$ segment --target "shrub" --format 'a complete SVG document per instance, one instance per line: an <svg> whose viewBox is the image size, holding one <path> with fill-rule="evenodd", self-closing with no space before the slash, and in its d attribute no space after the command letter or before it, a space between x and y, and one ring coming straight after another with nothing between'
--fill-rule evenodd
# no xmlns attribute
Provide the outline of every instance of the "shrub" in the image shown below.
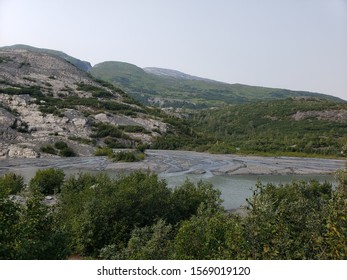
<svg viewBox="0 0 347 280"><path fill-rule="evenodd" d="M68 147L61 149L59 153L60 156L65 157L75 157L76 155L76 154L73 150L72 148Z"/></svg>
<svg viewBox="0 0 347 280"><path fill-rule="evenodd" d="M138 160L135 155L134 152L128 151L121 151L114 154L113 159L115 161L132 162L138 161Z"/></svg>
<svg viewBox="0 0 347 280"><path fill-rule="evenodd" d="M113 161L132 162L140 161L145 159L145 154L142 152L136 150L134 151L121 151L114 153L113 154L111 158L113 159Z"/></svg>
<svg viewBox="0 0 347 280"><path fill-rule="evenodd" d="M57 154L57 152L53 146L49 145L45 146L42 146L40 149L41 152L55 155Z"/></svg>
<svg viewBox="0 0 347 280"><path fill-rule="evenodd" d="M95 152L95 156L106 156L111 157L113 156L113 152L111 148L107 147L99 147Z"/></svg>
<svg viewBox="0 0 347 280"><path fill-rule="evenodd" d="M45 195L50 195L55 194L60 192L64 179L65 175L63 171L60 169L49 168L49 169L42 170L38 170L35 175L31 180L29 184L29 188L33 191L37 190L41 193Z"/></svg>
<svg viewBox="0 0 347 280"><path fill-rule="evenodd" d="M101 138L109 136L111 137L122 138L123 134L123 132L113 125L102 123L98 123L100 124L96 124L94 128L93 127L94 132L91 136L91 137L96 138Z"/></svg>
<svg viewBox="0 0 347 280"><path fill-rule="evenodd" d="M7 194L17 194L24 188L24 184L23 177L14 173L10 172L0 177L0 192Z"/></svg>
<svg viewBox="0 0 347 280"><path fill-rule="evenodd" d="M54 144L55 148L60 150L63 149L67 148L69 146L63 141L59 141Z"/></svg>
<svg viewBox="0 0 347 280"><path fill-rule="evenodd" d="M123 130L124 132L133 133L145 133L147 132L145 128L141 126L132 125L128 125L126 126L119 126L119 129Z"/></svg>

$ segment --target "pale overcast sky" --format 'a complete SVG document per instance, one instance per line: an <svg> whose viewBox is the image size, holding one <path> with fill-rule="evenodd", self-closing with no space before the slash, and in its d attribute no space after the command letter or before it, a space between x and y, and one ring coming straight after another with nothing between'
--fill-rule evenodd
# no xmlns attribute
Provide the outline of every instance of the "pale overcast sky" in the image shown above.
<svg viewBox="0 0 347 280"><path fill-rule="evenodd" d="M347 100L347 0L122 0L0 0L0 46L23 44L59 50L78 58L89 61L93 64L108 60L129 62L142 67L160 67L178 70L190 74L226 82L320 92L337 96Z"/></svg>

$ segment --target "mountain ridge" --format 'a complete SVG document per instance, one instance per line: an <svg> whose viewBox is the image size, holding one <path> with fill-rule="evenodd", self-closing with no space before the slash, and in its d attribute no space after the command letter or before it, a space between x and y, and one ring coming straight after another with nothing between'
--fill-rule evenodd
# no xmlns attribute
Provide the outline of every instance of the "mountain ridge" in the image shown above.
<svg viewBox="0 0 347 280"><path fill-rule="evenodd" d="M62 58L76 66L78 68L84 71L89 72L91 71L92 67L91 63L87 61L83 61L77 58L71 56L61 51L49 49L33 47L28 45L22 44L14 44L16 45L0 47L0 50L21 50L19 49L28 50L34 52L52 54L50 55L55 55Z"/></svg>
<svg viewBox="0 0 347 280"><path fill-rule="evenodd" d="M283 99L291 97L313 97L339 101L343 101L340 98L325 94L312 92L295 90L245 85L237 83L231 84L194 76L175 70L152 67L141 68L133 64L116 61L107 61L95 65L91 70L91 74L98 78L105 80L126 90L127 93L137 100L148 105L156 105L161 107L190 108L194 109L224 106L230 104L241 104L245 103L269 100Z"/></svg>
<svg viewBox="0 0 347 280"><path fill-rule="evenodd" d="M218 82L213 80L196 76L191 75L177 70L163 68L155 67L144 67L146 68L141 68L147 73L152 74L157 76L170 77L178 79L195 80L200 80L205 81L216 82Z"/></svg>
<svg viewBox="0 0 347 280"><path fill-rule="evenodd" d="M111 67L107 71L112 82L116 83L116 79L132 90L141 90L141 94L150 94L160 102L163 92L171 104L182 106L196 102L202 104L211 100L210 91L214 90L221 94L235 93L228 99L219 99L215 96L217 106L213 109L211 103L205 103L207 110L166 110L146 106L133 99L121 89L103 80L98 79L59 55L23 49L0 49L0 158L94 155L97 149L131 148L144 146L159 149L182 149L223 153L263 153L282 155L347 156L346 136L347 128L347 103L331 96L317 95L307 96L308 92L297 92L290 98L291 91L247 86L234 83L232 90L227 85L211 83L209 81L191 80L189 75L179 79L181 72L160 70L161 74L174 76L163 78L155 74L146 73L143 69L128 63L106 62L95 66L94 69ZM260 95L257 102L251 102L242 93ZM123 72L123 76L113 76L114 65ZM188 91L194 95L196 99L192 101L184 95ZM237 101L245 104L231 103ZM318 99L322 96L328 99Z"/></svg>
<svg viewBox="0 0 347 280"><path fill-rule="evenodd" d="M340 98L325 94L306 91L285 89L260 86L254 86L237 83L231 84L210 79L194 76L177 70L154 67L147 67L141 68L131 63L115 61L105 61L92 66L89 62L80 60L61 51L39 48L21 44L10 46L0 47L0 50L13 49L29 50L34 52L51 54L62 58L76 66L78 68L93 75L97 78L107 81L125 90L127 93L138 101L148 105L153 105L161 107L186 108L198 109L202 108L219 107L231 104L239 104L269 100L274 100L292 97L313 97L339 101L345 101Z"/></svg>

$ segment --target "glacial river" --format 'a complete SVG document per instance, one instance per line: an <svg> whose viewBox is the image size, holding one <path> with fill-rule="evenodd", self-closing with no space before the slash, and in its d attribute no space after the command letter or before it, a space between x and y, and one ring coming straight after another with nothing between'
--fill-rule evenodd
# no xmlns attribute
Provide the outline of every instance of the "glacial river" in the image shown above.
<svg viewBox="0 0 347 280"><path fill-rule="evenodd" d="M180 151L168 151L146 150L147 157L144 161L133 163L114 163L103 157L50 158L26 159L9 159L0 161L0 175L10 171L21 174L27 183L37 170L51 167L63 169L67 176L73 175L79 172L106 172L112 176L116 176L123 173L129 173L136 170L147 170L157 173L159 177L166 180L170 188L181 184L187 179L196 182L200 180L210 181L222 194L223 203L226 209L235 209L246 203L246 198L252 196L252 191L258 179L263 183L285 184L295 180L306 180L315 179L321 181L327 181L335 184L333 174L336 170L345 168L345 161L341 160L317 159L304 158L270 157L241 156L231 155L214 155L203 153Z"/></svg>

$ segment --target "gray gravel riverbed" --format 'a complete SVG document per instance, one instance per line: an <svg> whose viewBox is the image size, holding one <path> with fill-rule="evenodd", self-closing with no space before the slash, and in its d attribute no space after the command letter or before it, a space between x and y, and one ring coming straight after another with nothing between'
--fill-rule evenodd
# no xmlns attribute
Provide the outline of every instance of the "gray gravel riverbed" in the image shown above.
<svg viewBox="0 0 347 280"><path fill-rule="evenodd" d="M0 160L0 175L10 171L21 174L27 183L38 169L43 169L51 167L63 169L67 176L81 172L93 172L104 171L112 175L123 173L129 173L136 170L151 171L159 174L159 177L165 179L170 187L180 185L187 178L192 181L206 180L210 182L221 191L226 209L235 209L246 203L245 199L252 194L252 189L259 178L264 183L271 182L277 184L290 182L294 180L308 180L312 178L317 180L333 182L333 175L336 170L345 168L345 160L309 158L277 157L266 157L210 154L186 151L146 150L146 160L139 162L131 163L113 162L104 157L49 158Z"/></svg>

